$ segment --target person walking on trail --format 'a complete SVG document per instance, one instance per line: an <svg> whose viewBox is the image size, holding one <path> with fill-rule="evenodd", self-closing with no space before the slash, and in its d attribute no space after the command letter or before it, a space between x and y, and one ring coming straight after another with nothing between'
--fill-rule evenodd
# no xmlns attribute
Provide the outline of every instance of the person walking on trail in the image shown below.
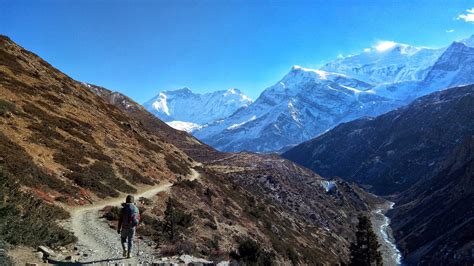
<svg viewBox="0 0 474 266"><path fill-rule="evenodd" d="M134 202L134 198L131 194L126 197L126 203L122 203L122 207L118 223L118 227L117 231L121 236L121 242L123 250L123 256L128 258L132 258L132 253L133 239L135 235L136 229L140 220L140 216L139 211L137 207Z"/></svg>

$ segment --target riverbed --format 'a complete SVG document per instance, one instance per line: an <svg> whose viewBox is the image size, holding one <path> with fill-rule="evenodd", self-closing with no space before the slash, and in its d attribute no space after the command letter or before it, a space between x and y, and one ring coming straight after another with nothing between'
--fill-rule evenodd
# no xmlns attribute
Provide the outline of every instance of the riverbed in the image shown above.
<svg viewBox="0 0 474 266"><path fill-rule="evenodd" d="M372 221L374 232L377 234L380 245L381 243L380 251L382 252L383 262L384 265L394 266L397 265L402 265L402 257L401 253L397 247L395 243L395 239L393 237L392 231L390 227L390 220L385 214L389 209L393 208L394 202L389 202L389 203L378 206L378 208L372 212Z"/></svg>

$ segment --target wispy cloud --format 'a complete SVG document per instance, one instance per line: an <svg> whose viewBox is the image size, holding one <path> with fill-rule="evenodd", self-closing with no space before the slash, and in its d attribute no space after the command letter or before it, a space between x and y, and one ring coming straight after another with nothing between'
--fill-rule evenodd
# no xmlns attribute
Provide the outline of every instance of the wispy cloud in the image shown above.
<svg viewBox="0 0 474 266"><path fill-rule="evenodd" d="M450 29L445 31L447 32L445 33L451 33L455 31L454 29Z"/></svg>
<svg viewBox="0 0 474 266"><path fill-rule="evenodd" d="M457 17L457 19L464 20L466 22L474 22L474 8L472 8L465 11L467 12L466 14L462 14Z"/></svg>

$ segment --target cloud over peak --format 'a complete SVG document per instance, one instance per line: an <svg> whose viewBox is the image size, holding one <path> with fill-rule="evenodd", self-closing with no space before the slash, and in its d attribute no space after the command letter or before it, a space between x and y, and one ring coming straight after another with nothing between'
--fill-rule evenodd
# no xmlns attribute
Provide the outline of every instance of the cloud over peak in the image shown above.
<svg viewBox="0 0 474 266"><path fill-rule="evenodd" d="M389 50L397 45L397 43L392 41L381 41L376 44L375 49L380 52L381 52Z"/></svg>

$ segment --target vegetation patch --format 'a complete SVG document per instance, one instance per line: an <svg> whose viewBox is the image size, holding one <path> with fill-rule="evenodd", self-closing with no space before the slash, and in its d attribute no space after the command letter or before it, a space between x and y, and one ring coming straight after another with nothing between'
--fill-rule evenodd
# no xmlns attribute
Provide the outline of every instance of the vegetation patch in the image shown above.
<svg viewBox="0 0 474 266"><path fill-rule="evenodd" d="M22 65L18 62L17 57L13 55L10 52L9 54L3 46L1 50L0 48L0 65L3 65L8 67L14 74L17 74L25 71Z"/></svg>
<svg viewBox="0 0 474 266"><path fill-rule="evenodd" d="M249 238L244 238L239 241L239 245L237 251L230 252L230 256L235 260L246 265L272 265L273 259L275 255L268 252L261 248L259 244L253 240Z"/></svg>
<svg viewBox="0 0 474 266"><path fill-rule="evenodd" d="M116 206L107 206L102 210L103 212L103 216L101 216L109 221L118 221L120 216L121 208Z"/></svg>
<svg viewBox="0 0 474 266"><path fill-rule="evenodd" d="M16 106L15 104L5 100L0 99L0 116L5 116L9 113L15 113L16 111Z"/></svg>
<svg viewBox="0 0 474 266"><path fill-rule="evenodd" d="M120 195L116 190L127 193L135 193L136 189L127 184L126 182L121 179L116 177L113 168L107 163L100 161L95 161L92 165L84 167L82 166L76 165L72 167L71 172L66 174L66 177L70 179L80 186L89 189L103 199L108 196L116 197Z"/></svg>
<svg viewBox="0 0 474 266"><path fill-rule="evenodd" d="M11 174L0 167L0 199L3 199L0 203L0 237L9 244L16 245L38 246L39 245L56 246L65 245L77 241L73 234L60 227L54 220L69 218L69 214L62 209L56 206L45 204L42 200L35 198L31 195L21 192L21 186Z"/></svg>
<svg viewBox="0 0 474 266"><path fill-rule="evenodd" d="M155 183L151 178L143 176L135 170L125 166L118 166L119 171L123 178L127 179L131 184L141 183L149 185L154 185Z"/></svg>
<svg viewBox="0 0 474 266"><path fill-rule="evenodd" d="M35 188L47 187L57 191L63 194L70 194L74 195L78 192L77 188L71 186L45 172L34 164L33 160L30 155L28 155L24 148L8 139L4 134L0 132L0 158L2 158L4 163L4 169L14 176L24 185Z"/></svg>
<svg viewBox="0 0 474 266"><path fill-rule="evenodd" d="M173 172L174 173L185 176L189 174L190 174L190 169L188 164L187 163L187 162L181 160L172 155L167 154L165 157L166 164L169 170Z"/></svg>

